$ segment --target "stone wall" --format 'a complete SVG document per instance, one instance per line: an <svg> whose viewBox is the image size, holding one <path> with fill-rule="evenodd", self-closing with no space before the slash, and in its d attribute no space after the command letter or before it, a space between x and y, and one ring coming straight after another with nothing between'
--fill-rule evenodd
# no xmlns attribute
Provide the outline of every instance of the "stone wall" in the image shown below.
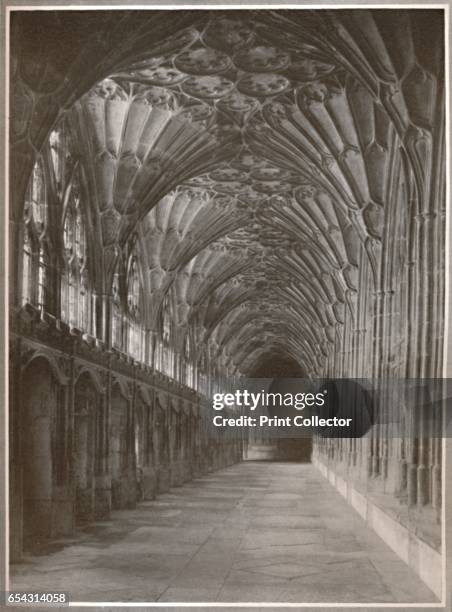
<svg viewBox="0 0 452 612"><path fill-rule="evenodd" d="M18 561L24 551L35 550L51 539L70 535L77 527L109 516L112 509L133 508L140 500L148 500L195 477L242 460L242 440L232 430L214 431L208 419L210 407L198 393L159 374L120 353L105 350L99 343L94 345L79 335L72 335L54 319L44 320L37 310L27 307L13 316L10 343L11 406L10 419L10 489L11 561Z"/></svg>
<svg viewBox="0 0 452 612"><path fill-rule="evenodd" d="M348 450L353 444L344 444L344 454L335 456L333 444L327 444L328 450L321 444L316 444L312 462L319 470L361 516L366 522L369 528L374 530L396 554L400 556L419 576L435 594L438 598L442 598L442 555L441 528L438 508L434 508L430 505L409 505L400 490L395 492L384 478L366 477L366 471L361 458L366 455L366 448L370 445L369 440L359 441L358 459L350 461L353 453L348 454ZM395 447L402 441L396 440Z"/></svg>

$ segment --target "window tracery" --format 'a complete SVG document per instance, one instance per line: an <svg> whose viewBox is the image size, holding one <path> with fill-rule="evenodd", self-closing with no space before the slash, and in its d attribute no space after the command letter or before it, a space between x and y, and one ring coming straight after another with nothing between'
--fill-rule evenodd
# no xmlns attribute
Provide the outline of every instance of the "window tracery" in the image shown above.
<svg viewBox="0 0 452 612"><path fill-rule="evenodd" d="M47 236L47 202L44 172L41 158L39 158L34 165L27 191L24 209L23 238L22 283L22 304L29 303L41 308L45 308L47 304L47 293L46 286L49 263L48 249L46 244Z"/></svg>
<svg viewBox="0 0 452 612"><path fill-rule="evenodd" d="M205 347L201 354L199 362L198 377L198 390L202 393L207 393L207 359L206 350Z"/></svg>
<svg viewBox="0 0 452 612"><path fill-rule="evenodd" d="M113 275L112 288L112 316L111 320L112 324L112 346L120 350L122 349L123 321L122 315L120 269L121 262L119 260Z"/></svg>
<svg viewBox="0 0 452 612"><path fill-rule="evenodd" d="M161 313L160 329L161 335L161 361L160 368L162 372L168 376L173 376L173 366L174 352L171 346L171 307L170 296L167 294L164 299L162 304Z"/></svg>
<svg viewBox="0 0 452 612"><path fill-rule="evenodd" d="M142 360L142 339L143 335L142 330L141 303L141 298L142 292L139 272L138 259L134 252L130 259L128 278L127 295L128 335L128 353L137 360Z"/></svg>
<svg viewBox="0 0 452 612"><path fill-rule="evenodd" d="M194 361L192 341L191 335L189 331L185 337L184 350L185 378L184 382L188 387L195 388L194 371Z"/></svg>
<svg viewBox="0 0 452 612"><path fill-rule="evenodd" d="M61 295L61 318L72 327L85 331L89 331L90 315L90 298L89 275L87 265L87 244L86 227L81 195L79 176L78 171L73 176L65 206L63 224L63 254L64 268L62 272L61 284L62 288Z"/></svg>
<svg viewBox="0 0 452 612"><path fill-rule="evenodd" d="M162 335L163 341L165 346L168 346L170 341L170 333L171 325L170 320L171 322L170 303L169 297L170 296L166 295L163 302L162 309Z"/></svg>
<svg viewBox="0 0 452 612"><path fill-rule="evenodd" d="M49 164L51 168L54 182L54 190L57 197L61 200L63 200L67 189L71 182L72 175L77 166L75 162L74 148L74 143L71 137L71 131L66 117L64 117L50 133L48 143L48 150Z"/></svg>

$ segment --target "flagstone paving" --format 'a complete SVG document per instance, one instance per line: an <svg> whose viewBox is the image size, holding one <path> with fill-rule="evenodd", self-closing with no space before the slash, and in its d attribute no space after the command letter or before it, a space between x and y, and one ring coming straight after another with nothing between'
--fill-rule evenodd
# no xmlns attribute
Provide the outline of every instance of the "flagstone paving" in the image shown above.
<svg viewBox="0 0 452 612"><path fill-rule="evenodd" d="M70 538L59 541L11 568L11 590L67 591L72 601L140 602L259 602L326 603L330 602L385 603L435 602L435 596L377 535L368 530L363 520L310 464L244 462L193 481L160 496L154 501L140 503L135 510L114 511L110 520L97 523Z"/></svg>

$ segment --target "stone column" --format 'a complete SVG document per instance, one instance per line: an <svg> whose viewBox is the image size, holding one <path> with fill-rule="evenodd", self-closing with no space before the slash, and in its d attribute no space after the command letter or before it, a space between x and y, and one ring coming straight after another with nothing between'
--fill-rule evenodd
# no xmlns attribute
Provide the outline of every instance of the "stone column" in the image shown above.
<svg viewBox="0 0 452 612"><path fill-rule="evenodd" d="M419 423L418 427L419 431L418 459L417 472L417 503L420 507L426 505L429 501L429 479L428 456L429 443L428 436L428 423L425 417L425 406L420 406L417 413L419 416Z"/></svg>
<svg viewBox="0 0 452 612"><path fill-rule="evenodd" d="M22 296L23 290L22 286L23 242L23 224L22 220L16 220L10 219L9 234L9 251L11 255L9 258L9 278L11 281L9 284L9 304L11 309L18 308L22 305Z"/></svg>
<svg viewBox="0 0 452 612"><path fill-rule="evenodd" d="M109 438L107 426L108 422L109 400L108 386L99 397L99 404L98 409L102 412L98 422L100 427L99 436L99 443L100 447L95 451L100 454L99 463L99 472L95 477L96 484L95 497L95 515L96 519L101 519L109 516L111 509L111 477L109 474L109 452L108 448Z"/></svg>
<svg viewBox="0 0 452 612"><path fill-rule="evenodd" d="M407 473L408 506L414 506L417 502L417 488L418 484L417 473L419 436L418 429L419 421L418 412L418 408L409 403L408 405L410 425L409 426L409 461Z"/></svg>

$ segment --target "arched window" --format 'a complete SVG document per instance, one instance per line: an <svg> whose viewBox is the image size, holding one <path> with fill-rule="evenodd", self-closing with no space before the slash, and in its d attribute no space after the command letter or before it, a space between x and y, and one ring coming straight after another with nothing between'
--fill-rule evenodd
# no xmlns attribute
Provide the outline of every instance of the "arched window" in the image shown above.
<svg viewBox="0 0 452 612"><path fill-rule="evenodd" d="M138 265L137 258L133 256L130 263L128 283L128 312L131 317L135 319L139 319L140 309L140 283L138 269Z"/></svg>
<svg viewBox="0 0 452 612"><path fill-rule="evenodd" d="M34 301L32 297L33 260L33 254L35 250L35 247L33 239L33 234L30 230L27 223L25 223L24 231L23 252L22 281L22 299L23 303L31 303Z"/></svg>
<svg viewBox="0 0 452 612"><path fill-rule="evenodd" d="M47 290L48 292L47 285L49 274L49 254L46 242L43 240L39 249L38 272L38 293L37 298L38 306L45 311L48 303Z"/></svg>
<svg viewBox="0 0 452 612"><path fill-rule="evenodd" d="M62 157L62 140L60 130L56 129L51 132L49 136L50 154L51 159L56 183L56 189L57 193L61 192L61 187L63 170Z"/></svg>
<svg viewBox="0 0 452 612"><path fill-rule="evenodd" d="M133 254L130 259L127 289L127 303L128 325L128 353L137 360L142 360L142 330L141 311L140 307L141 301L141 286L137 256Z"/></svg>
<svg viewBox="0 0 452 612"><path fill-rule="evenodd" d="M122 302L121 295L121 276L120 271L121 261L119 260L113 277L112 286L112 346L118 350L122 350L123 320L121 302Z"/></svg>
<svg viewBox="0 0 452 612"><path fill-rule="evenodd" d="M207 393L207 356L205 347L202 351L199 362L198 377L198 391L201 391L203 393Z"/></svg>
<svg viewBox="0 0 452 612"><path fill-rule="evenodd" d="M87 265L87 251L86 228L80 192L79 175L77 170L73 175L66 201L66 206L64 211L63 234L64 251L63 255L64 263L61 286L61 318L71 326L84 331L90 331L90 296L89 277Z"/></svg>
<svg viewBox="0 0 452 612"><path fill-rule="evenodd" d="M173 377L173 372L174 352L171 345L171 305L168 293L163 300L161 312L161 323L160 327L161 335L162 357L161 362L161 371L168 376Z"/></svg>
<svg viewBox="0 0 452 612"><path fill-rule="evenodd" d="M50 132L48 143L49 163L52 170L54 184L53 189L58 199L62 201L66 190L72 179L72 175L77 166L76 166L74 154L75 150L74 142L71 137L71 131L66 117L62 117L55 129Z"/></svg>
<svg viewBox="0 0 452 612"><path fill-rule="evenodd" d="M163 342L165 346L169 345L170 339L171 319L170 306L170 302L169 297L170 296L166 295L163 302L162 309L162 336Z"/></svg>
<svg viewBox="0 0 452 612"><path fill-rule="evenodd" d="M46 242L47 238L46 232L47 228L47 206L46 189L42 161L40 158L34 165L26 194L24 210L23 260L22 265L22 302L32 304L44 309L48 304L47 287L47 279L49 263L49 255Z"/></svg>
<svg viewBox="0 0 452 612"><path fill-rule="evenodd" d="M188 387L195 388L194 373L194 357L192 347L192 342L191 338L190 331L188 331L185 338L184 349L185 378L185 383Z"/></svg>

